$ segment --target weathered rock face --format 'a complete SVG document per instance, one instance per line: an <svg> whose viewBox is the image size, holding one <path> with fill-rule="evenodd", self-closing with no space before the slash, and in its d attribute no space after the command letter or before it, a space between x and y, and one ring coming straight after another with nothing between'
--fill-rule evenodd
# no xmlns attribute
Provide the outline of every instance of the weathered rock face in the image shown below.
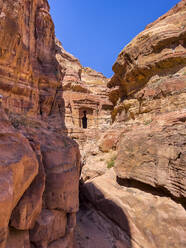
<svg viewBox="0 0 186 248"><path fill-rule="evenodd" d="M64 101L62 97L62 85L63 73L56 59L56 50L54 26L49 13L49 6L47 0L14 0L0 1L0 27L1 31L0 44L0 93L3 97L2 103L0 102L0 193L0 248L14 248L47 247L51 245L58 239L64 247L72 247L76 212L79 206L78 192L80 165L80 156L78 145L64 134Z"/></svg>
<svg viewBox="0 0 186 248"><path fill-rule="evenodd" d="M100 228L104 234L102 238L108 240L110 239L110 247L119 247L134 248L147 247L152 248L163 247L184 247L186 242L185 235L186 230L185 219L185 209L170 198L152 189L148 191L144 186L140 188L138 184L124 184L122 185L117 183L117 178L112 168L109 172L99 177L89 180L83 188L83 192L87 199L91 202L98 213L102 213L113 223L109 229L109 232L113 233L112 239L106 234L107 220L103 220L100 224ZM88 238L93 242L94 234L89 231ZM77 228L82 225L81 221ZM99 217L98 220L94 220L95 223L99 221ZM108 247L106 246L98 246L99 247ZM117 227L120 231L116 231Z"/></svg>
<svg viewBox="0 0 186 248"><path fill-rule="evenodd" d="M66 227L67 223L67 217L65 212L62 212L54 210L45 210L47 209L43 210L39 218L38 219L36 224L34 228L31 232L31 241L35 243L39 246L47 246L51 241L59 239L61 237L65 236Z"/></svg>
<svg viewBox="0 0 186 248"><path fill-rule="evenodd" d="M0 156L0 221L0 241L1 239L0 247L5 247L8 231L8 225L11 215L12 211L15 207L23 194L30 185L32 181L37 174L38 170L38 162L36 156L31 148L27 139L13 128L9 122L6 115L0 106Z"/></svg>
<svg viewBox="0 0 186 248"><path fill-rule="evenodd" d="M7 245L6 243L6 248L18 248L22 247L27 248L31 248L30 244L29 233L28 231L19 231L15 229L11 228L10 228L8 236Z"/></svg>
<svg viewBox="0 0 186 248"><path fill-rule="evenodd" d="M144 127L134 126L131 131L124 133L121 137L118 147L118 156L116 162L116 173L119 178L136 180L160 189L169 192L171 196L179 199L184 200L186 196L186 183L185 178L186 174L185 161L186 157L185 150L185 132L186 110L173 112L160 115L150 124Z"/></svg>
<svg viewBox="0 0 186 248"><path fill-rule="evenodd" d="M114 86L115 78L120 76L120 88L125 87L125 100L117 104L113 112L115 119L120 123L124 122L127 126L123 131L118 148L119 153L116 163L116 173L120 178L136 180L167 191L174 197L185 198L185 189L186 185L185 176L185 140L184 136L186 113L186 57L186 29L184 24L186 16L186 1L181 1L176 7L154 23L148 26L147 29L134 39L120 54L117 61L113 67L115 74L108 85ZM122 69L123 77L120 73L116 68ZM134 75L135 78L130 78L129 74ZM141 76L142 69L144 78L143 80ZM128 58L131 58L130 65ZM136 51L136 57L133 55ZM132 85L135 81L135 86Z"/></svg>
<svg viewBox="0 0 186 248"><path fill-rule="evenodd" d="M113 247L137 248L141 247L156 248L161 247L166 248L173 247L177 248L186 246L186 214L185 210L186 204L185 192L186 188L186 158L185 154L186 148L185 140L186 120L186 27L185 23L186 17L186 1L183 0L169 12L150 25L124 48L113 67L115 74L107 84L111 89L109 96L114 105L112 113L112 126L102 134L97 143L97 152L87 158L89 162L89 169L83 168L82 177L84 181L81 191L85 198L93 205L87 211L96 211L98 215L90 220L95 223L99 221L100 215L106 217L99 226L103 233L107 233L108 220L113 222L108 231L113 233L112 241L109 234L103 238L100 242L106 239L113 243ZM95 235L87 234L85 227L87 221L82 217L83 221L78 224L76 233L80 248L86 241L82 233L88 236L90 240L94 240ZM102 168L104 163L108 164L98 173L94 173L94 168ZM116 225L124 235L114 232ZM105 167L115 167L109 170ZM103 247L110 247L103 243Z"/></svg>
<svg viewBox="0 0 186 248"><path fill-rule="evenodd" d="M106 163L102 162L102 157L99 157L99 153L98 142L102 133L106 131L110 127L111 123L110 114L113 108L113 104L108 100L109 90L107 87L108 79L101 74L92 69L83 67L78 60L72 55L65 51L60 42L56 39L56 48L57 52L56 57L61 67L61 71L63 75L62 88L65 108L64 109L64 117L68 135L77 141L80 148L82 159L82 163L84 167L82 174L82 178L88 178L103 174L107 169ZM106 155L108 159L111 157Z"/></svg>
<svg viewBox="0 0 186 248"><path fill-rule="evenodd" d="M185 142L186 100L186 0L182 1L174 8L149 26L123 49L113 67L115 74L109 82L102 74L88 68L82 67L79 61L64 50L60 43L55 40L54 26L49 13L49 7L46 0L10 0L4 1L0 0L0 92L3 96L2 104L0 99L0 248L72 248L76 223L76 213L79 207L79 191L80 155L77 143L65 135L68 134L80 143L83 160L81 194L83 205L78 215L78 221L75 233L76 241L76 248L94 247L101 248L152 248L186 247L185 178L186 151Z"/></svg>
<svg viewBox="0 0 186 248"><path fill-rule="evenodd" d="M185 41L186 32L185 19L185 1L180 1L182 2L169 13L153 24L150 25L126 46L119 55L117 60L113 67L115 74L108 85L110 87L119 86L119 96L122 98L133 94L145 85L153 76L160 77L163 75L170 75L179 71L186 64L185 49L186 44Z"/></svg>
<svg viewBox="0 0 186 248"><path fill-rule="evenodd" d="M0 7L1 14L0 21L1 28L0 49L0 60L1 76L0 80L1 86L0 92L4 95L4 99L3 104L4 108L11 109L12 112L21 113L32 115L36 115L39 113L46 115L50 113L52 104L51 104L54 100L56 88L59 85L57 64L55 56L54 26L49 13L49 7L46 0L22 1L15 1L9 0L5 2L1 0Z"/></svg>
<svg viewBox="0 0 186 248"><path fill-rule="evenodd" d="M61 66L61 70L64 75L63 80L63 96L65 104L65 122L69 135L78 141L81 149L88 139L92 138L92 134L95 138L98 132L109 127L110 125L110 112L112 108L112 103L108 99L109 91L106 86L108 81L102 74L95 71L89 68L84 68L76 58L64 50L59 41L56 41L56 47L57 53L56 57L58 61ZM83 122L83 118L85 119Z"/></svg>

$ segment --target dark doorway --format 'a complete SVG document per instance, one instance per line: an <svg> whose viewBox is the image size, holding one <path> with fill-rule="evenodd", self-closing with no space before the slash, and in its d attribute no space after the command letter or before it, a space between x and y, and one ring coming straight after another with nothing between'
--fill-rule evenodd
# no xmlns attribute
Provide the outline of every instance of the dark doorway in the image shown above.
<svg viewBox="0 0 186 248"><path fill-rule="evenodd" d="M83 111L84 115L82 119L82 125L85 130L87 127L87 122L86 111Z"/></svg>

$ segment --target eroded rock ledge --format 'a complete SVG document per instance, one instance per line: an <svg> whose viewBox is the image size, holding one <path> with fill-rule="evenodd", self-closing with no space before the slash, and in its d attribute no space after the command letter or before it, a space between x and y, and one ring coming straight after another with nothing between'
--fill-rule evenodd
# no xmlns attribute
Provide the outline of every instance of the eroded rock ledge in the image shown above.
<svg viewBox="0 0 186 248"><path fill-rule="evenodd" d="M115 73L111 80L89 68L84 68L76 58L64 50L59 41L55 39L54 26L49 13L49 6L47 0L8 0L4 1L0 0L0 24L1 28L0 47L0 94L4 96L0 106L0 248L72 248L75 244L75 248L114 248L178 248L186 246L185 179L186 149L185 145L186 97L186 32L185 28L186 12L186 0L182 1L166 14L150 25L123 49L113 67ZM79 192L80 154L77 143L69 138L67 134L79 143L84 166L82 170L81 185L81 208L76 222L76 214L79 208ZM74 244L74 231L76 225L75 236L76 240ZM87 117L86 124L82 120Z"/></svg>
<svg viewBox="0 0 186 248"><path fill-rule="evenodd" d="M79 191L80 155L77 143L66 136L63 114L64 107L61 89L64 76L56 59L56 49L54 27L49 11L49 6L46 0L21 1L15 0L0 1L0 25L1 29L0 46L0 94L4 96L0 108L0 207L0 247L4 248L63 247L73 247L73 234L76 223L76 213L79 208Z"/></svg>
<svg viewBox="0 0 186 248"><path fill-rule="evenodd" d="M104 247L133 248L166 248L173 247L178 248L186 246L186 214L185 210L186 204L186 152L185 134L186 126L186 28L185 22L186 18L186 0L182 1L166 14L150 25L130 42L121 52L113 68L115 74L107 84L110 89L109 98L114 106L112 113L112 124L101 136L96 145L98 153L89 155L87 159L89 163L83 167L81 192L84 196L83 202L86 206L89 215L83 218L80 213L81 221L76 232L79 242L79 247L87 242L83 234L83 230L88 237L90 248L96 235L84 230L84 223L89 222L95 223L97 218L101 232L104 233L103 239L99 238ZM99 168L100 173L95 173L94 167ZM86 201L91 202L91 206L86 205ZM94 210L99 216L95 217ZM109 241L109 245L103 241ZM111 239L110 233L114 234Z"/></svg>

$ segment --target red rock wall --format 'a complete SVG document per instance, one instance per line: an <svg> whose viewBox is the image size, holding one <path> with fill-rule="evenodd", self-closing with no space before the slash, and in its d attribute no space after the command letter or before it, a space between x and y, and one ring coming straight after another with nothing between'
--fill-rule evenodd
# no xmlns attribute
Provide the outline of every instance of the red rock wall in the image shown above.
<svg viewBox="0 0 186 248"><path fill-rule="evenodd" d="M185 194L185 189L184 176L185 172L184 163L184 154L185 146L182 131L185 127L186 107L186 30L185 22L186 12L186 2L182 1L175 8L159 20L150 25L146 30L141 33L130 43L125 47L118 57L117 61L113 67L115 74L109 83L109 86L114 86L114 81L116 77L120 78L120 90L125 88L125 96L121 96L123 99L120 104L116 105L112 115L115 121L126 126L123 132L128 132L119 140L123 140L121 146L123 151L120 153L124 160L117 163L116 168L118 176L124 173L126 178L132 178L149 184L154 187L163 187L176 197L180 197ZM131 160L125 152L129 148ZM123 164L121 173L117 164ZM123 70L123 75L120 74L119 70ZM130 169L131 164L136 164ZM143 160L142 165L139 159ZM143 146L139 145L143 142ZM146 164L144 160L148 160ZM129 131L127 129L128 125Z"/></svg>
<svg viewBox="0 0 186 248"><path fill-rule="evenodd" d="M76 225L76 213L79 208L79 189L80 156L78 145L65 135L68 134L79 142L84 164L81 191L84 205L79 214L76 235L77 247L118 248L156 248L185 247L186 220L185 209L185 166L186 74L186 28L185 21L186 1L182 0L176 7L150 25L123 49L113 67L115 74L109 82L103 75L89 68L82 67L79 61L63 49L59 42L55 41L54 26L50 16L48 3L44 0L8 0L4 1L0 0L0 93L3 97L0 107L0 248L33 248L37 247L50 248L73 248L74 229ZM86 130L82 129L83 110L87 110L88 126ZM110 89L106 89L106 82Z"/></svg>
<svg viewBox="0 0 186 248"><path fill-rule="evenodd" d="M84 182L81 191L85 198L84 202L89 201L92 205L88 206L89 215L93 215L92 208L105 217L105 221L99 222L99 216L96 222L93 218L92 223L98 223L101 230L106 230L111 220L113 226L108 230L109 235L104 234L103 239L110 240L113 246L118 247L137 248L141 247L156 248L162 247L166 248L173 247L178 248L186 246L186 214L185 210L186 204L186 145L185 141L186 117L186 0L182 1L166 14L150 25L130 42L121 52L113 68L115 74L108 83L108 87L111 89L109 97L115 106L112 112L112 127L104 133L98 142L97 153L90 153L87 164L83 169L82 175ZM79 224L80 232L77 228L77 235L82 243L86 242L81 232L88 234L81 223ZM119 231L115 232L116 227L122 228L123 236ZM89 239L94 239L95 233L88 235ZM105 244L101 247L112 247ZM113 233L112 240L109 233ZM88 220L84 219L86 226ZM104 242L100 236L100 242Z"/></svg>
<svg viewBox="0 0 186 248"><path fill-rule="evenodd" d="M8 0L4 1L0 0L0 27L1 31L0 42L0 94L4 96L0 108L0 183L0 248L6 248L53 247L53 242L58 240L62 247L72 247L73 237L73 232L76 222L75 216L79 206L79 192L78 187L79 183L80 157L78 145L64 134L65 127L64 122L64 103L61 83L63 76L56 58L56 48L53 22L49 13L49 6L47 0Z"/></svg>
<svg viewBox="0 0 186 248"><path fill-rule="evenodd" d="M62 82L62 88L65 107L64 112L65 122L68 134L75 139L76 139L80 146L81 147L86 144L88 139L92 139L98 132L109 127L111 123L110 118L110 113L112 109L112 104L108 98L109 90L107 87L108 78L104 77L102 73L99 73L92 69L83 67L78 60L72 55L65 51L60 42L56 40L56 48L57 52L56 57L61 67L61 71L64 76ZM87 123L87 129L83 129L82 119L84 115L84 111L86 111Z"/></svg>
<svg viewBox="0 0 186 248"><path fill-rule="evenodd" d="M0 80L1 86L0 91L4 96L3 106L12 112L34 115L40 114L41 111L44 115L50 113L52 103L54 99L56 89L59 84L58 75L59 74L55 57L54 26L49 13L49 7L47 1L43 0L27 1L13 1L9 0L5 2L1 1L0 6L1 14L0 23L1 27L0 48L0 60L1 76Z"/></svg>

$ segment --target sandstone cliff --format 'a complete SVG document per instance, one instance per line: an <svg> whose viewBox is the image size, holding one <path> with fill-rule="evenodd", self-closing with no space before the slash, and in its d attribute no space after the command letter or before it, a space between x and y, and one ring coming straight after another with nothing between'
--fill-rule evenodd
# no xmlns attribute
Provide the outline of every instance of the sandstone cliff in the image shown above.
<svg viewBox="0 0 186 248"><path fill-rule="evenodd" d="M104 77L102 73L97 72L90 68L84 67L80 64L79 60L69 53L64 50L64 49L58 40L56 40L56 48L57 52L56 57L60 65L61 71L63 75L62 88L64 103L64 115L66 130L69 136L76 140L78 143L80 148L83 164L87 160L90 153L96 153L96 144L101 134L110 127L111 123L111 112L113 108L113 104L108 98L110 90L107 87L108 79ZM83 119L85 119L86 123L83 123Z"/></svg>
<svg viewBox="0 0 186 248"><path fill-rule="evenodd" d="M122 50L113 68L115 74L110 80L90 68L84 68L76 58L66 51L55 37L54 26L49 13L49 6L47 0L0 0L0 93L3 97L2 102L0 97L0 248L72 248L75 230L75 248L114 248L181 248L186 246L186 200L185 195L186 183L185 179L186 151L185 140L186 96L186 0L183 0L170 11L151 24ZM76 224L76 213L79 208L79 191L80 153L76 140L79 144L82 157L82 169L80 193L81 205ZM67 134L75 140L71 140Z"/></svg>
<svg viewBox="0 0 186 248"><path fill-rule="evenodd" d="M0 201L0 248L58 247L72 247L73 233L76 221L75 215L78 210L79 200L78 192L80 164L80 157L78 145L64 134L65 127L63 115L64 111L64 103L61 84L64 76L56 59L56 49L54 27L49 11L49 6L47 0L8 0L4 1L0 0L0 26L1 30L0 43L0 94L4 96L0 108Z"/></svg>
<svg viewBox="0 0 186 248"><path fill-rule="evenodd" d="M83 203L87 212L86 216L81 215L76 234L79 245L86 244L93 248L93 240L97 238L103 245L99 247L156 248L168 248L173 247L178 248L186 246L186 214L185 210L186 204L185 192L186 188L186 145L185 141L186 117L186 0L182 1L166 14L150 25L130 42L120 53L116 62L113 67L114 75L108 83L110 89L109 98L115 106L112 112L112 126L105 131L97 143L98 152L93 156L89 156L89 170L85 167L82 173L84 183L81 188L81 192L84 196ZM101 173L94 173L94 167L101 167L102 162L113 168L102 170ZM95 166L96 157L100 159ZM102 236L98 235L98 230L101 230ZM90 223L95 226L92 229ZM83 228L87 225L88 229ZM84 237L88 236L88 240Z"/></svg>

